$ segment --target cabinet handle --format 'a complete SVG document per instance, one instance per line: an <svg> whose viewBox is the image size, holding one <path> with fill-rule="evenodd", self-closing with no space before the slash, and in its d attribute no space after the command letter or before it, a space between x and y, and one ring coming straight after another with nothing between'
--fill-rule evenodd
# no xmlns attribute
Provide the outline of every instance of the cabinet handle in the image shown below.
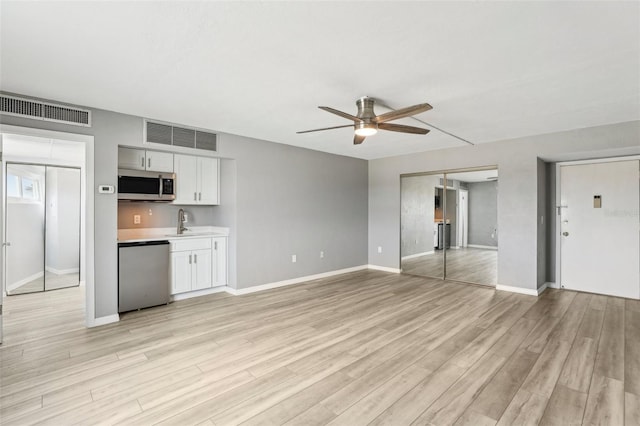
<svg viewBox="0 0 640 426"><path fill-rule="evenodd" d="M141 167L143 167L144 169L145 165L145 158L143 157L141 157Z"/></svg>
<svg viewBox="0 0 640 426"><path fill-rule="evenodd" d="M194 192L194 201L197 201L197 192Z"/></svg>
<svg viewBox="0 0 640 426"><path fill-rule="evenodd" d="M214 244L214 249L217 250L217 241L215 241Z"/></svg>
<svg viewBox="0 0 640 426"><path fill-rule="evenodd" d="M199 192L199 200L201 200L202 199L201 192Z"/></svg>
<svg viewBox="0 0 640 426"><path fill-rule="evenodd" d="M148 168L152 167L151 166L151 158L148 158Z"/></svg>
<svg viewBox="0 0 640 426"><path fill-rule="evenodd" d="M197 263L197 254L192 255L194 256L194 264Z"/></svg>
<svg viewBox="0 0 640 426"><path fill-rule="evenodd" d="M189 264L192 264L192 256L190 253L189 258Z"/></svg>

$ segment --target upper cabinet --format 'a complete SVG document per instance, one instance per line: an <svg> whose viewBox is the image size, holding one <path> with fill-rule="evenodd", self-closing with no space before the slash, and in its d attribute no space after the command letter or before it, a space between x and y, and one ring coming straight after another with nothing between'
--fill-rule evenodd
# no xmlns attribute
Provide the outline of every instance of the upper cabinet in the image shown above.
<svg viewBox="0 0 640 426"><path fill-rule="evenodd" d="M207 157L198 157L186 155L174 154L174 170L176 174L177 185L176 190L176 198L173 204L198 205L219 205L219 159Z"/></svg>
<svg viewBox="0 0 640 426"><path fill-rule="evenodd" d="M118 168L125 169L142 170L160 172L174 172L174 155L170 153L131 148L119 147L118 150Z"/></svg>

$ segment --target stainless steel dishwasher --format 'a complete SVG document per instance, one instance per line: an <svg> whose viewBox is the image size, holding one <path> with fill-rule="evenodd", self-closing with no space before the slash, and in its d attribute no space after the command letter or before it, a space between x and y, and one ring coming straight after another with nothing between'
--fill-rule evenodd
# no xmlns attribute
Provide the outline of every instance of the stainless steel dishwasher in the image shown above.
<svg viewBox="0 0 640 426"><path fill-rule="evenodd" d="M161 241L135 242L118 243L119 254L118 269L118 312L125 312L169 303L169 270L170 258L169 241Z"/></svg>

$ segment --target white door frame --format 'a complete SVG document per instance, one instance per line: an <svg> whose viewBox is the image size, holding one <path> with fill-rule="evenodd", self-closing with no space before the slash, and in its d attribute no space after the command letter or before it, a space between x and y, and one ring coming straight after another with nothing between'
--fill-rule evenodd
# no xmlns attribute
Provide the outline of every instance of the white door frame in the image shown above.
<svg viewBox="0 0 640 426"><path fill-rule="evenodd" d="M458 189L457 194L458 198L457 219L457 246L460 248L464 248L468 246L468 199L469 197L467 189ZM463 195L466 195L466 202L462 204L461 200ZM464 204L464 209L460 208Z"/></svg>
<svg viewBox="0 0 640 426"><path fill-rule="evenodd" d="M85 143L85 163L81 175L81 219L82 235L81 248L84 256L85 284L86 288L85 315L85 326L90 327L96 326L95 309L95 275L94 260L95 246L94 237L95 233L94 210L94 136L24 127L0 124L0 134L11 134L61 140L81 143ZM2 293L0 297L4 297L4 273L6 269L4 263L5 256L3 249L2 264ZM4 226L0 226L0 241L4 241ZM0 223L4 224L4 207L0 212Z"/></svg>
<svg viewBox="0 0 640 426"><path fill-rule="evenodd" d="M620 157L602 158L586 160L568 161L556 163L556 167L555 171L556 175L556 196L554 209L555 221L555 231L556 235L555 248L556 252L555 279L555 288L562 288L561 271L561 240L560 236L561 228L561 217L558 213L558 211L561 207L561 167L564 166L603 163L609 163L633 160L640 160L640 155L634 155L632 156Z"/></svg>

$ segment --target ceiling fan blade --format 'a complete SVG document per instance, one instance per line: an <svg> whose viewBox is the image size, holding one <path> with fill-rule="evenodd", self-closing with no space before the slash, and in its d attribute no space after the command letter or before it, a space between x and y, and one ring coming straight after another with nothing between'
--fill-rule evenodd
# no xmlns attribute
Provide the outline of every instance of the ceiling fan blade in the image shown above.
<svg viewBox="0 0 640 426"><path fill-rule="evenodd" d="M320 131L335 129L342 128L353 127L352 123L347 125L344 125L331 127L315 129L311 130L299 131L295 133L300 134Z"/></svg>
<svg viewBox="0 0 640 426"><path fill-rule="evenodd" d="M354 145L356 145L360 144L365 140L366 136L360 136L356 134L354 136Z"/></svg>
<svg viewBox="0 0 640 426"><path fill-rule="evenodd" d="M393 120L418 114L432 109L431 105L427 103L424 103L403 108L376 116L373 120L378 123L382 123Z"/></svg>
<svg viewBox="0 0 640 426"><path fill-rule="evenodd" d="M431 130L412 126L389 123L381 123L377 126L380 129L397 132L409 133L416 134L422 134L422 135L426 134Z"/></svg>
<svg viewBox="0 0 640 426"><path fill-rule="evenodd" d="M317 107L323 110L334 114L353 121L356 122L360 122L363 120L362 119L347 113L328 107L324 106Z"/></svg>

